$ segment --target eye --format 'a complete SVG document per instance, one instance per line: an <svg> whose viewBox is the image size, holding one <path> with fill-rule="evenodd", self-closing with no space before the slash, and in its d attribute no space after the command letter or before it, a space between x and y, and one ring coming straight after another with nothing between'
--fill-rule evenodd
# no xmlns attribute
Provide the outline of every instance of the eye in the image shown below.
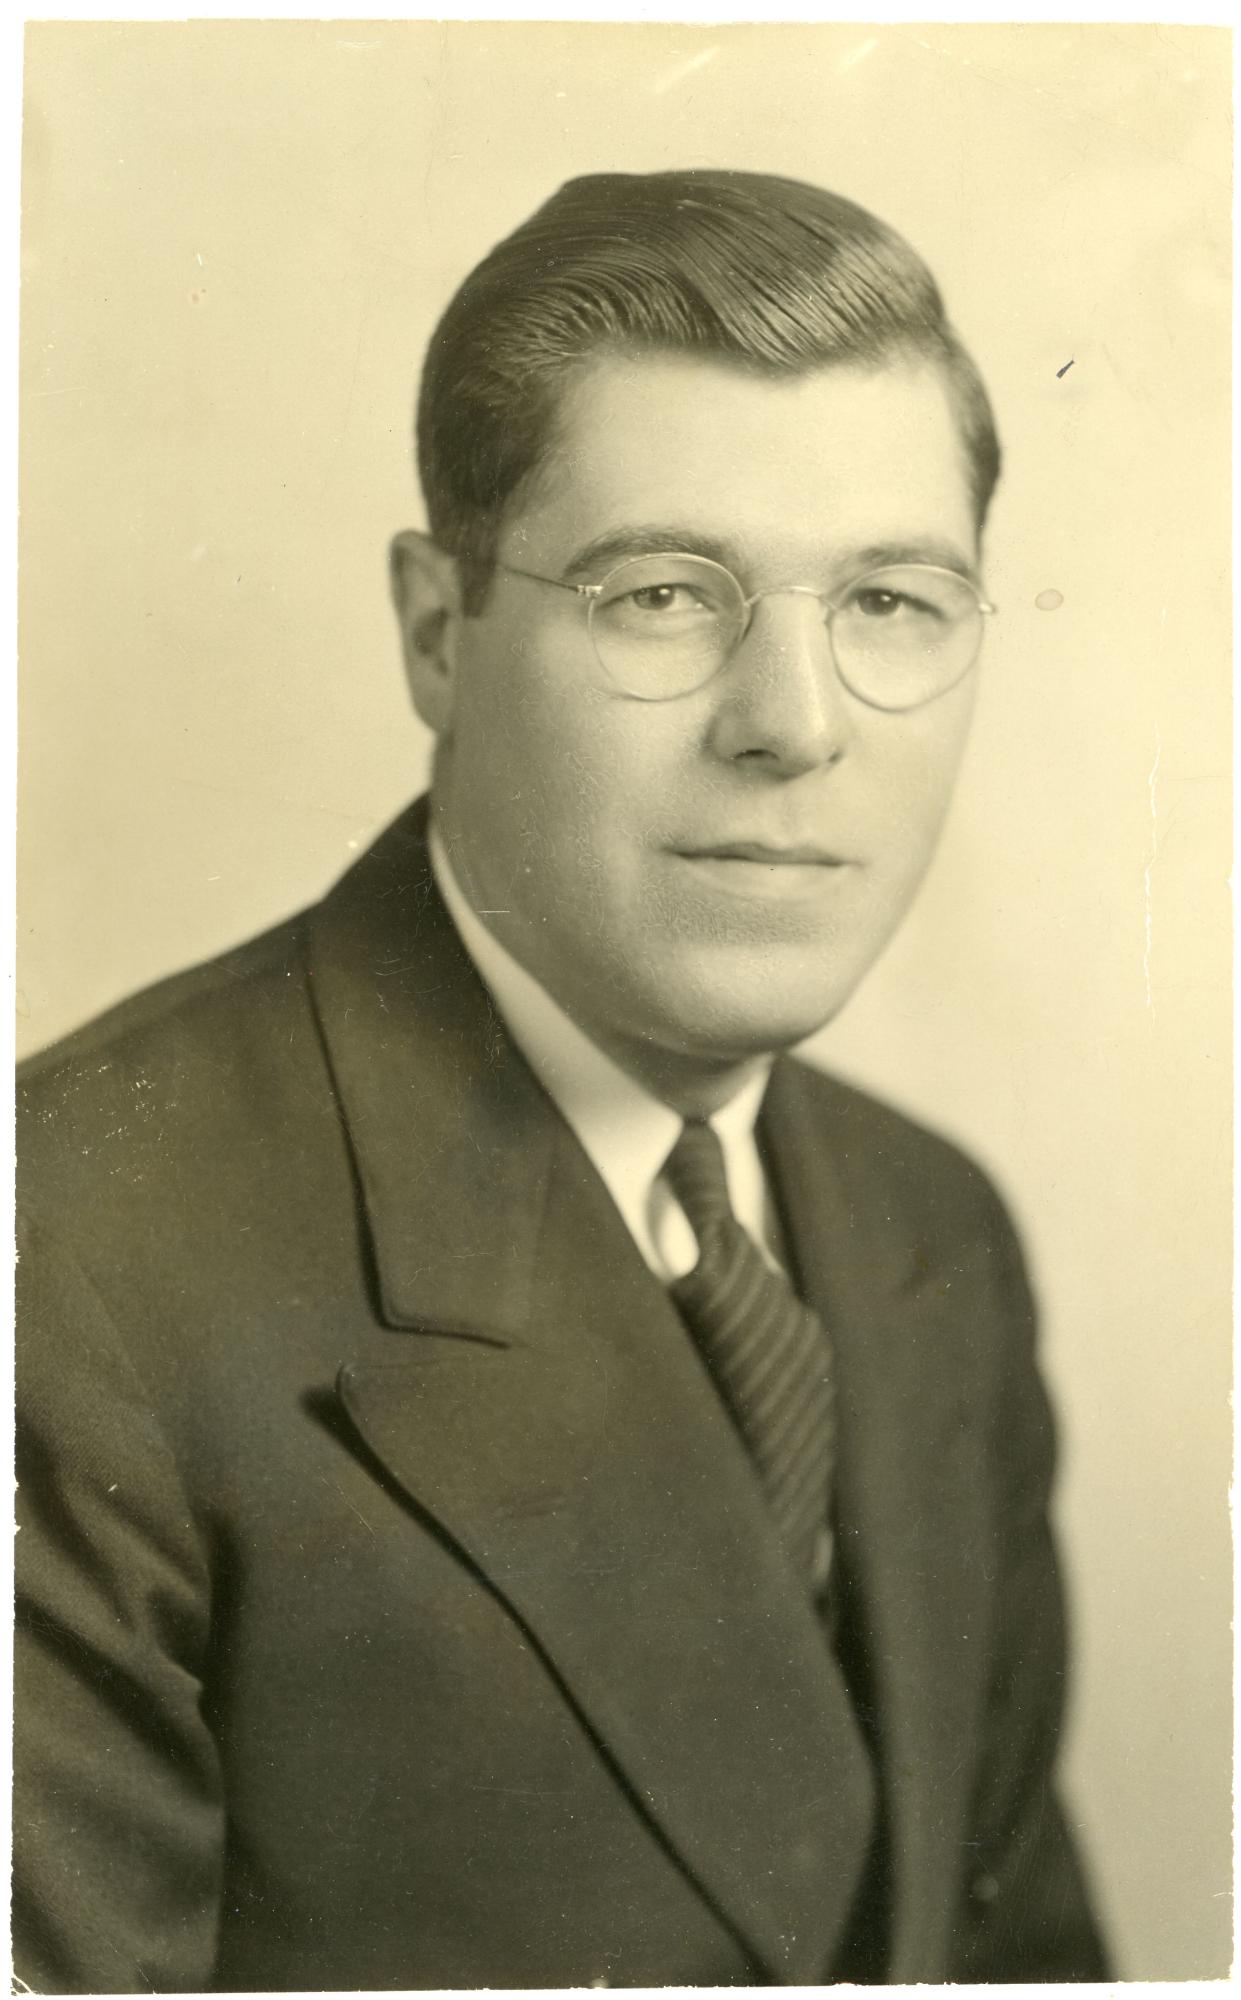
<svg viewBox="0 0 1241 2000"><path fill-rule="evenodd" d="M668 582L647 584L625 594L622 601L642 613L652 614L685 612L704 609L704 600L701 592L685 583Z"/></svg>
<svg viewBox="0 0 1241 2000"><path fill-rule="evenodd" d="M925 616L935 614L935 607L906 593L883 587L872 586L855 591L850 598L851 607L867 618L890 620L902 612Z"/></svg>
<svg viewBox="0 0 1241 2000"><path fill-rule="evenodd" d="M927 632L934 628L958 621L975 603L970 586L958 575L927 566L906 566L861 577L848 590L841 607L859 623L882 623L899 627L915 627Z"/></svg>
<svg viewBox="0 0 1241 2000"><path fill-rule="evenodd" d="M603 581L595 608L595 629L623 632L635 639L645 636L647 642L666 643L704 632L733 615L732 594L740 589L726 572L693 556L659 555L627 561Z"/></svg>

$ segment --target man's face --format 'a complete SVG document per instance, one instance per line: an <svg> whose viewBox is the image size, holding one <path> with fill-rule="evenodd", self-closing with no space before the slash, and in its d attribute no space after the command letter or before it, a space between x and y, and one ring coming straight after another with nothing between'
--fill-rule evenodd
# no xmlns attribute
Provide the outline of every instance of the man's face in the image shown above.
<svg viewBox="0 0 1241 2000"><path fill-rule="evenodd" d="M732 661L707 685L673 700L637 700L609 685L594 657L583 599L498 572L482 615L459 621L435 805L461 883L491 929L596 1041L637 1073L699 1069L704 1076L800 1040L836 1014L889 938L925 872L949 799L973 704L974 675L923 707L893 714L864 704L837 679L822 607L806 594L765 598ZM838 367L779 381L687 357L609 357L596 360L566 394L559 442L525 506L506 524L499 559L549 577L595 582L628 552L687 549L716 556L750 593L792 583L827 592L886 561L922 560L971 572L977 545L962 445L939 372L928 366Z"/></svg>

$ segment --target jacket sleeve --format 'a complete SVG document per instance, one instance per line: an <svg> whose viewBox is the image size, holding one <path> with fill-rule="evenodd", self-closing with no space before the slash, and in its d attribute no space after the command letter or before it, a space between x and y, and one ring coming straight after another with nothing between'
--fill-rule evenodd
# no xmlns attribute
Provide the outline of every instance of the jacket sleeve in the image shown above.
<svg viewBox="0 0 1241 2000"><path fill-rule="evenodd" d="M993 1419L994 1480L1001 1496L989 1554L998 1578L993 1667L970 1850L953 1937L951 1981L1005 1983L1106 1980L1111 1974L1092 1912L1084 1875L1052 1780L1063 1710L1066 1645L1063 1597L1047 1514L1054 1460L1053 1418L1034 1360L1035 1312L1019 1246L1005 1216L997 1230L1002 1311L1009 1338Z"/></svg>
<svg viewBox="0 0 1241 2000"><path fill-rule="evenodd" d="M14 1964L20 1979L36 1993L200 1990L211 1982L222 1869L224 1817L218 1755L199 1708L209 1611L207 1558L170 1451L100 1299L76 1266L33 1231L19 1237L16 1458L18 1485L14 1686Z"/></svg>

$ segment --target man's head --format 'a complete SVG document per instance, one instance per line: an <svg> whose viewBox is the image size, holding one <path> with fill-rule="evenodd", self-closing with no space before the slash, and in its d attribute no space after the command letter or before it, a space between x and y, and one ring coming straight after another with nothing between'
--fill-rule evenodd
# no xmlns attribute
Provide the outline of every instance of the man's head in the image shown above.
<svg viewBox="0 0 1241 2000"><path fill-rule="evenodd" d="M811 1032L838 1009L884 944L921 879L945 810L972 703L969 675L911 708L881 707L866 676L841 679L832 660L842 652L842 604L862 575L913 562L974 579L980 530L999 467L986 392L947 324L931 274L899 238L850 202L776 177L710 172L592 177L572 183L479 265L451 303L430 345L417 433L432 535L398 537L393 569L415 702L438 736L435 810L470 898L508 947L601 1044L672 1098ZM733 652L703 684L652 691L602 667L586 598L555 584L599 584L621 559L654 550L712 557L755 602ZM638 597L640 614L701 610L691 590ZM871 592L865 609L878 623L906 616L905 603Z"/></svg>

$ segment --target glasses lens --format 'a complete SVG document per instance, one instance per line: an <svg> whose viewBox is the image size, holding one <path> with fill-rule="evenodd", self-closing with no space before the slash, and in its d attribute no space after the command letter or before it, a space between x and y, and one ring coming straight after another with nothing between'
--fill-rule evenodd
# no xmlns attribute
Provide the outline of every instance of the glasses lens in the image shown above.
<svg viewBox="0 0 1241 2000"><path fill-rule="evenodd" d="M648 700L666 699L690 692L708 681L726 662L745 622L745 606L740 586L728 571L705 559L676 555L635 558L609 574L591 605L591 633L598 658L609 678L627 693Z"/></svg>
<svg viewBox="0 0 1241 2000"><path fill-rule="evenodd" d="M838 599L832 619L832 637L839 674L859 697L877 707L896 710L915 706L944 692L965 674L978 655L983 616L973 587L956 573L931 567L909 566L885 569L860 578Z"/></svg>

